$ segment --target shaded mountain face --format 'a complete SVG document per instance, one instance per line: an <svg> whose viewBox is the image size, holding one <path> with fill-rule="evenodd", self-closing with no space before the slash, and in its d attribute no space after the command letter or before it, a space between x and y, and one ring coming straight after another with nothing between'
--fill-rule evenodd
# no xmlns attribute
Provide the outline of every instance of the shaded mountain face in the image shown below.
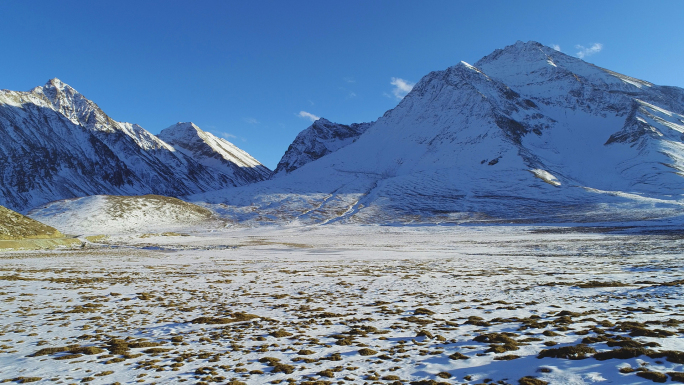
<svg viewBox="0 0 684 385"><path fill-rule="evenodd" d="M199 195L192 199L230 204L224 214L240 221L289 221L305 223L326 223L332 221L379 223L492 221L519 222L589 222L642 220L682 214L684 142L684 89L659 86L592 65L535 42L518 42L485 57L473 65L464 62L424 76L401 102L364 130L352 143L294 168L287 175L246 187ZM315 129L303 134L307 143L316 143ZM277 172L287 171L288 160Z"/></svg>
<svg viewBox="0 0 684 385"><path fill-rule="evenodd" d="M129 195L152 194L179 196L241 185L265 178L264 171L253 172L260 166L255 160L253 166L243 167L248 171L243 174L240 167L227 173L206 166L186 151L180 151L137 125L115 121L108 116L93 102L57 79L52 79L44 86L35 88L28 92L0 90L0 204L18 211L24 211L44 203L60 199L99 194Z"/></svg>
<svg viewBox="0 0 684 385"><path fill-rule="evenodd" d="M339 124L328 121L327 119L322 118L315 121L311 126L299 133L284 155L281 159L272 175L275 176L282 175L293 171L310 162L320 158L352 143L369 128L372 123L364 123L348 125Z"/></svg>

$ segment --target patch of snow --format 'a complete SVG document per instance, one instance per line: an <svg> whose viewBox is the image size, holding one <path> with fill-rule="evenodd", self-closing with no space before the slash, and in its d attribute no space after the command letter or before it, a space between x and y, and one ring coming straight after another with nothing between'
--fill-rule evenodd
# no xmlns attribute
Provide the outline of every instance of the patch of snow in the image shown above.
<svg viewBox="0 0 684 385"><path fill-rule="evenodd" d="M559 186L562 184L561 183L555 176L548 172L544 170L538 169L531 169L533 170L528 170L533 173L535 177L541 179L545 182L550 184L554 186Z"/></svg>

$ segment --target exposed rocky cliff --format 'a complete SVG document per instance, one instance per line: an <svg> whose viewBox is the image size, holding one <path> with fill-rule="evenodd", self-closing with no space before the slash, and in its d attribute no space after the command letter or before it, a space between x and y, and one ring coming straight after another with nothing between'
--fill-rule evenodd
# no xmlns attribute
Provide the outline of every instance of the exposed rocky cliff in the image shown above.
<svg viewBox="0 0 684 385"><path fill-rule="evenodd" d="M331 122L324 118L320 118L314 122L311 126L299 133L279 162L273 174L275 176L286 174L308 163L340 149L352 143L371 126L372 123L365 123L346 125Z"/></svg>

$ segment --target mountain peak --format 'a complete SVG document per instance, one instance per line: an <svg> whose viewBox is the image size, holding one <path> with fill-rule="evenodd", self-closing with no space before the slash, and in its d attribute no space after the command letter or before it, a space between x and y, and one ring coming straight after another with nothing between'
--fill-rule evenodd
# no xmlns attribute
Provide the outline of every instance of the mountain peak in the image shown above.
<svg viewBox="0 0 684 385"><path fill-rule="evenodd" d="M187 131L204 132L197 125L192 122L179 122L174 125L171 126L164 130L177 131L175 130L182 131Z"/></svg>
<svg viewBox="0 0 684 385"><path fill-rule="evenodd" d="M321 117L317 119L311 124L314 125L319 125L333 123L324 117Z"/></svg>
<svg viewBox="0 0 684 385"><path fill-rule="evenodd" d="M532 41L532 40L525 42L518 40L512 45L511 45L507 47L525 48L530 47L534 48L545 47L544 45L536 41Z"/></svg>
<svg viewBox="0 0 684 385"><path fill-rule="evenodd" d="M192 122L179 122L166 128L160 132L157 136L168 143L177 142L186 143L198 141L202 141L206 133Z"/></svg>
<svg viewBox="0 0 684 385"><path fill-rule="evenodd" d="M59 91L64 92L65 90L69 90L73 93L78 93L78 92L66 83L63 82L59 79L55 77L51 79L45 84L43 88L48 89L55 89Z"/></svg>
<svg viewBox="0 0 684 385"><path fill-rule="evenodd" d="M71 86L57 78L52 78L43 86L34 88L32 92L45 95L56 108L61 110L66 105L71 106L67 109L76 109L75 104L90 104L91 102ZM62 112L67 116L71 117L69 113Z"/></svg>
<svg viewBox="0 0 684 385"><path fill-rule="evenodd" d="M231 176L235 185L242 185L266 179L272 172L247 153L228 141L203 130L191 122L179 122L159 132L158 137L178 150L184 151L203 165L216 169L227 175Z"/></svg>
<svg viewBox="0 0 684 385"><path fill-rule="evenodd" d="M497 62L518 62L522 61L526 62L541 61L546 61L549 56L559 51L557 51L550 47L545 46L535 41L522 42L518 40L515 44L507 46L502 49L497 49L490 54L484 57L474 64L479 68L486 64Z"/></svg>
<svg viewBox="0 0 684 385"><path fill-rule="evenodd" d="M557 83L555 90L561 89L581 91L580 84L586 84L590 83L607 87L613 91L638 92L645 87L652 87L650 83L608 70L534 41L524 42L519 41L514 44L494 51L476 62L475 66L491 77L497 79L504 79L507 85L514 88L521 88L533 83L548 86L549 82ZM539 88L539 92L546 92L548 97L549 88ZM542 98L542 93L536 95Z"/></svg>
<svg viewBox="0 0 684 385"><path fill-rule="evenodd" d="M507 46L503 48L504 51L508 50L509 51L532 51L542 49L542 50L547 49L554 49L544 45L536 41L531 40L526 42L519 40L514 43L514 44Z"/></svg>
<svg viewBox="0 0 684 385"><path fill-rule="evenodd" d="M52 85L58 87L60 87L66 84L56 77L51 79L45 84L48 85Z"/></svg>
<svg viewBox="0 0 684 385"><path fill-rule="evenodd" d="M174 125L180 128L190 128L199 129L199 127L193 122L179 122Z"/></svg>

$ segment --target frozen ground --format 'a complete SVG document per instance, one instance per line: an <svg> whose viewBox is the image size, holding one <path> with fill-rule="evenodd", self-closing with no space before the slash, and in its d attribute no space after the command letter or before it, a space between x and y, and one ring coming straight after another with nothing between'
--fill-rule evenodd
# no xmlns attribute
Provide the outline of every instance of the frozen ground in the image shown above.
<svg viewBox="0 0 684 385"><path fill-rule="evenodd" d="M114 383L295 383L299 384L354 383L473 384L486 382L505 384L648 384L659 379L684 381L683 236L677 233L631 234L582 229L515 227L397 227L332 225L318 227L244 229L186 235L172 233L96 238L84 250L0 253L0 381L109 384Z"/></svg>

